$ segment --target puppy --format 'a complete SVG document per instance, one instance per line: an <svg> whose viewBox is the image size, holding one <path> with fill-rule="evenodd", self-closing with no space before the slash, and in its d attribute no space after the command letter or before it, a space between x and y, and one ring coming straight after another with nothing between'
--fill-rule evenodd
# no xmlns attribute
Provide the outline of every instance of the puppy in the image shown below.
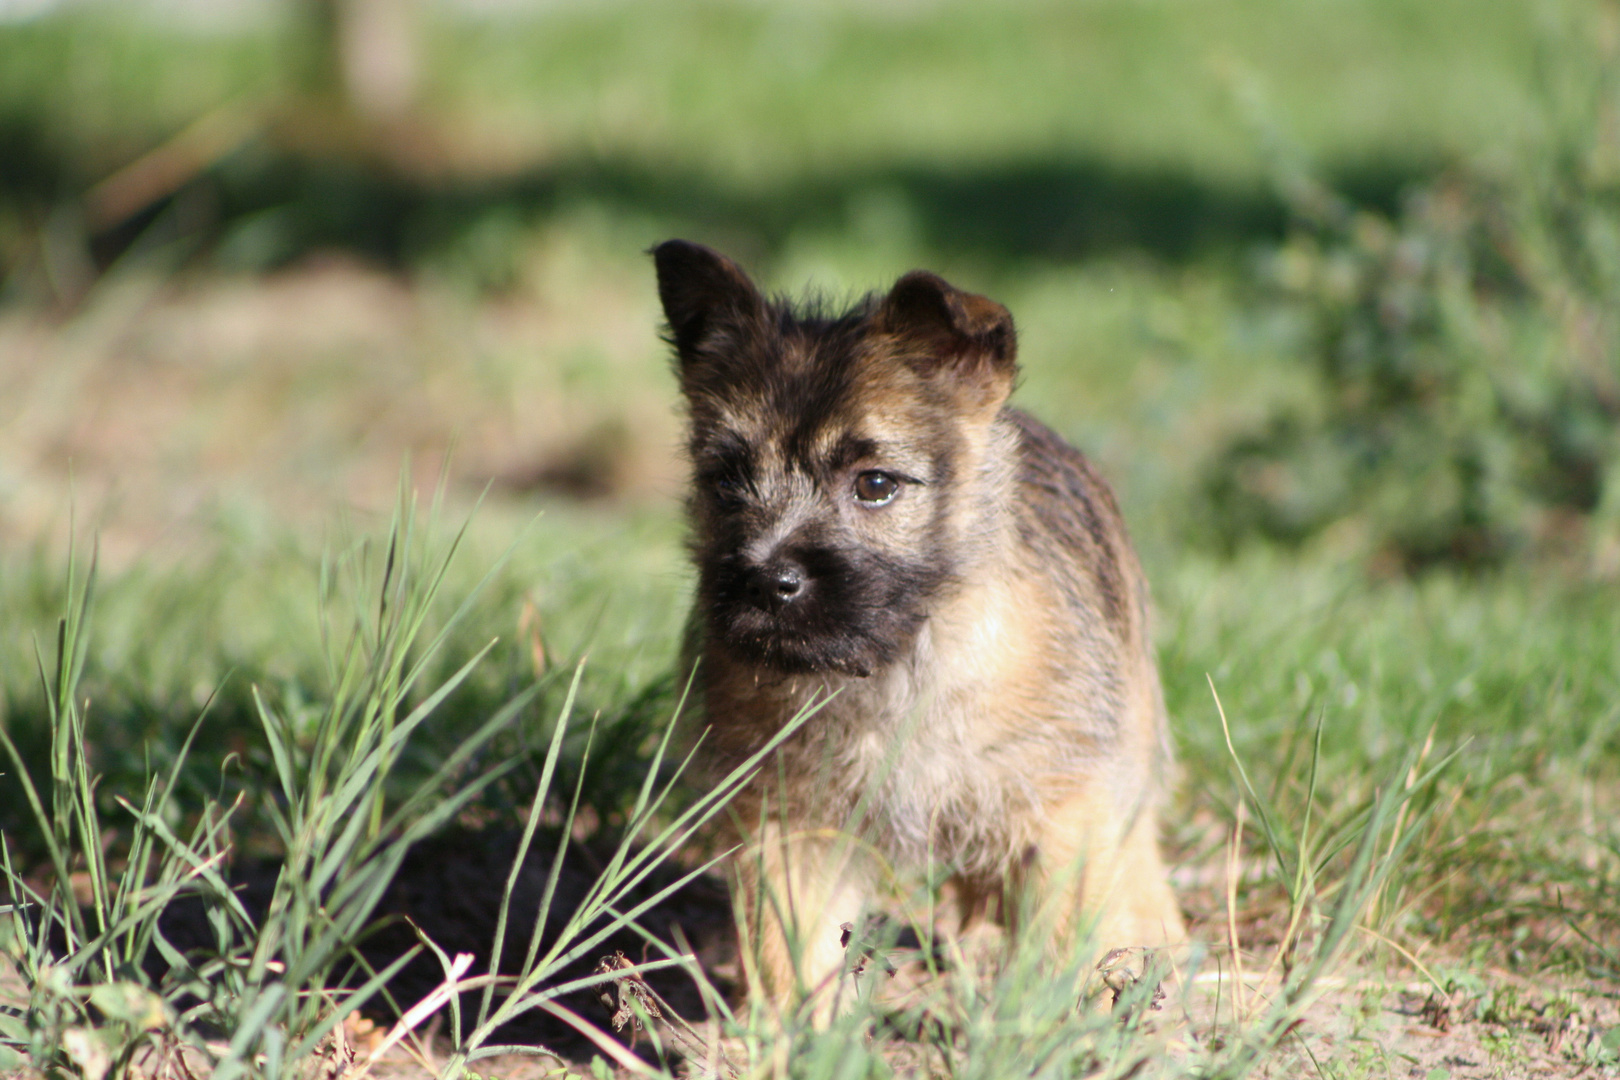
<svg viewBox="0 0 1620 1080"><path fill-rule="evenodd" d="M699 577L689 637L706 721L700 760L720 775L759 750L804 709L820 706L770 757L732 809L743 850L734 874L749 989L785 1010L807 1002L820 1018L830 1014L845 966L845 933L890 870L947 864L964 914L1037 924L1061 948L1083 938L1095 949L1178 942L1184 932L1157 845L1158 813L1170 767L1165 711L1149 639L1147 589L1111 492L1084 457L1038 421L1005 404L1017 376L1014 322L1005 307L918 270L840 313L765 297L734 262L703 246L675 239L653 249L668 338L689 415L691 548Z"/></svg>

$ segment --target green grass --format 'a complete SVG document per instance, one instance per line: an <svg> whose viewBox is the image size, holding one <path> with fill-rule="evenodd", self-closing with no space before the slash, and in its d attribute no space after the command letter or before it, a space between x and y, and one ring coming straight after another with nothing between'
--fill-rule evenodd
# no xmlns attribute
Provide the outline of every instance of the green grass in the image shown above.
<svg viewBox="0 0 1620 1080"><path fill-rule="evenodd" d="M878 169L903 161L954 167L1080 153L1121 168L1181 170L1252 183L1263 173L1231 104L1234 81L1253 80L1322 161L1356 163L1371 155L1425 163L1493 144L1534 119L1528 90L1535 32L1556 10L1509 2L1315 4L1270 0L1242 5L1196 0L1173 5L1127 0L1072 5L1033 0L991 7L956 3L888 6L620 3L476 17L441 9L425 15L426 97L434 109L539 160L584 157L630 158L746 184ZM282 25L222 19L182 28L134 8L102 8L5 27L0 99L9 115L41 116L52 136L94 162L172 130L233 95L268 98L287 87Z"/></svg>
<svg viewBox="0 0 1620 1080"><path fill-rule="evenodd" d="M1262 785L1303 815L1306 760L1316 724L1321 723L1321 807L1341 807L1366 797L1381 768L1432 737L1437 752L1458 751L1454 774L1441 783L1454 801L1403 884L1409 895L1425 897L1395 922L1405 944L1450 945L1502 965L1548 965L1568 973L1605 967L1553 909L1563 904L1572 919L1616 929L1607 913L1619 838L1602 817L1620 765L1620 717L1614 661L1620 634L1613 593L1523 574L1486 582L1436 573L1419 581L1367 582L1364 571L1251 556L1230 567L1190 560L1159 578L1161 662L1190 790L1229 807L1235 789L1221 754L1224 742L1206 676L1221 694L1237 749ZM1530 935L1535 956L1510 955Z"/></svg>
<svg viewBox="0 0 1620 1080"><path fill-rule="evenodd" d="M268 545L223 543L210 558L179 566L134 568L101 583L86 686L99 768L123 791L140 786L149 758L163 766L205 703L211 712L191 761L196 791L215 788L228 754L242 758L222 778L252 790L269 782L272 764L255 719L255 689L279 710L311 715L330 681L319 612L334 604L357 606L355 567L375 575L384 554L376 537L361 533L330 550L332 571L323 590L321 551L290 536ZM590 658L578 695L583 713L643 723L672 699L674 653L684 613L687 574L679 553L675 523L665 514L609 517L560 507L534 523L498 510L485 514L448 571L447 594L464 596L512 546L447 639L430 671L441 679L492 641L492 651L441 710L441 719L402 771L413 775L460 738L487 711L542 675L550 676L535 708L525 711L512 736L527 746L541 740L566 688L555 676ZM54 561L43 557L0 564L0 595L17 631L6 657L5 710L20 743L42 752L45 714L33 674L29 634L48 646L51 626L64 601ZM605 817L623 796L623 768L638 776L642 739L632 738L598 754L595 796ZM13 834L26 815L19 790L8 785L0 799L0 810ZM453 608L441 602L426 614L430 626L448 619Z"/></svg>
<svg viewBox="0 0 1620 1080"><path fill-rule="evenodd" d="M1133 245L1173 257L1279 227L1285 212L1267 190L1270 154L1253 129L1256 114L1278 123L1335 179L1386 205L1436 165L1514 146L1536 127L1536 52L1558 10L1517 3L1160 3L1112 0L1085 4L766 5L649 3L582 5L481 18L428 7L417 24L429 179L443 170L475 182L460 202L415 208L393 175L377 180L353 135L323 135L297 72L311 49L290 20L203 20L181 27L133 7L98 7L0 27L0 139L12 164L0 204L0 257L12 275L29 261L29 233L55 206L226 103L259 118L256 137L213 169L181 230L200 229L246 265L273 263L332 241L411 261L460 245L488 249L505 225L582 200L606 199L618 215L659 217L668 227L704 230L754 254L776 254L804 239L895 227L896 216L931 258L966 253L987 262Z"/></svg>
<svg viewBox="0 0 1620 1080"><path fill-rule="evenodd" d="M432 778L468 736L512 705L477 764L512 766L466 808L476 820L515 826L547 774L558 817L574 791L610 837L674 819L688 793L648 820L655 756L683 680L675 661L692 579L681 550L676 419L644 248L672 234L697 235L741 255L771 288L854 294L924 264L1007 304L1018 319L1024 376L1016 399L1084 447L1114 481L1155 590L1160 661L1178 747L1180 781L1166 831L1209 968L1235 933L1249 966L1291 965L1275 1011L1195 1013L1196 1047L1166 1047L1130 1001L1121 1019L1073 1014L1064 984L1013 963L986 983L946 970L921 1007L859 1010L830 1036L735 1016L733 1060L778 1075L999 1074L1015 1059L1035 1075L1156 1073L1378 1075L1380 1057L1317 1040L1339 1014L1359 1025L1411 982L1441 984L1466 1031L1496 1025L1478 1053L1520 1069L1543 1015L1517 997L1610 993L1619 973L1620 591L1595 557L1399 575L1353 518L1288 547L1216 545L1200 515L1209 462L1280 408L1316 416L1330 391L1315 374L1315 301L1274 288L1299 203L1276 183L1295 162L1385 214L1451 164L1526 183L1508 162L1561 121L1536 65L1572 72L1587 7L1447 0L1221 3L682 5L638 1L480 15L424 9L422 108L428 167L302 141L296 42L269 25L180 25L132 8L71 10L0 30L0 583L0 719L38 782L78 783L78 832L38 828L20 784L0 779L0 826L17 867L72 922L50 843L82 849L66 876L103 858L84 839L116 824L109 867L138 839L124 799L173 799L166 824L207 850L224 806L242 852L297 849L285 786L307 782L309 755L364 741L453 677L459 683L385 763L363 817L451 790ZM356 693L321 632L322 611L373 625L388 541L387 506L402 455L433 460L452 443L448 519L464 515L496 476L422 620L423 641L447 633L405 698L349 728L330 719L392 697L388 661L363 669L381 680ZM198 175L184 197L94 246L72 229L71 197L228 100L267 118L255 139ZM34 969L30 1047L47 1057L87 1024L130 1046L150 999L129 970L69 986ZM55 658L57 620L78 603L61 562L73 503L107 546L72 694L35 671ZM248 1030L236 1062L253 1070L273 1028L294 1048L334 1016L308 998L268 1002L261 968L193 1041ZM1470 302L1486 340L1555 358L1580 306L1482 293ZM569 457L602 433L620 475L596 504L523 491L507 474ZM126 256L80 295L51 275L48 242ZM1613 1069L1618 1020L1603 1013L1554 1054L1563 1065ZM352 879L385 869L402 831L377 830ZM1242 806L1235 908L1227 925L1224 852ZM1316 954L1369 983L1304 985ZM315 896L291 891L285 928L314 926ZM229 919L232 947L251 957L257 931ZM1594 212L1584 241L1601 255L1610 218ZM343 957L317 941L311 986ZM107 962L74 930L79 968ZM1613 195L1594 153L1592 206ZM172 886L176 863L129 888ZM1336 251L1316 251L1328 289ZM484 1026L468 1012L459 1050Z"/></svg>
<svg viewBox="0 0 1620 1080"><path fill-rule="evenodd" d="M475 612L469 600L435 633L432 611L451 564L407 508L376 551L359 545L321 571L325 681L301 707L278 707L253 695L270 763L248 764L243 796L184 809L182 770L207 716L153 781L141 809L117 803L135 821L122 872L115 873L101 841L117 779L94 776L80 681L95 629L94 585L69 569L55 670L40 669L49 713L50 763L29 768L39 781L25 786L54 871L46 888L11 872L5 944L28 997L8 1015L0 1051L91 1073L128 1068L150 1044L167 1054L192 1053L227 1074L285 1075L322 1049L325 1033L378 992L392 968L374 974L353 946L408 847L467 805L522 760L510 752L490 760L480 749L530 711L545 683L535 678L452 740L417 777L409 765L417 726L444 724L441 708L487 656L487 645L445 678L430 677L452 626ZM1169 1055L1144 1016L1160 972L1132 985L1109 1012L1074 1009L1074 988L1088 983L1086 968L1052 967L1039 944L1027 942L988 986L965 960L937 976L930 992L899 1010L864 999L828 1033L755 1015L730 1016L712 986L704 994L742 1044L731 1052L763 1065L785 1050L814 1075L883 1072L893 1047L849 1036L892 1025L970 1074L1022 1060L1037 1074L1133 1075L1145 1062L1175 1074L1244 1076L1267 1057L1322 992L1318 981L1360 947L1355 928L1406 866L1406 853L1442 801L1433 785L1435 763L1409 749L1354 763L1311 755L1334 783L1335 793L1310 821L1275 784L1270 798L1246 788L1297 915L1284 939L1294 963L1269 1006L1227 1021L1228 1036L1189 1058ZM536 929L522 972L496 1004L487 979L471 978L463 989L484 992L476 1016L454 1012L447 1077L484 1055L498 1023L592 982L561 979L561 967L656 901L620 899L648 870L689 846L694 831L721 808L746 766L681 809L666 809L667 789L654 797L666 740L643 715L631 736L655 735L644 779L618 778L625 805L620 845L597 886L545 950ZM216 869L229 845L256 827L274 830L281 867L266 911L255 918L229 893ZM217 933L213 948L181 956L156 929L158 915L181 893L201 897ZM578 667L551 732L519 860L550 802L579 688ZM570 834L576 808L603 809L576 768L562 833ZM86 867L93 895L83 911L69 882ZM1357 768L1384 783L1374 793L1343 784ZM157 984L140 971L154 950L170 967ZM624 735L593 720L588 744ZM465 973L428 939L452 982ZM175 835L175 823L199 814L187 839ZM604 1039L591 1024L564 1010L558 1015ZM629 846L644 831L656 839L643 848ZM465 533L437 544L453 553ZM62 925L62 945L52 943L51 925ZM26 764L7 743L14 770Z"/></svg>
<svg viewBox="0 0 1620 1080"><path fill-rule="evenodd" d="M471 100L508 139L543 139L550 149L657 161L750 184L882 169L898 161L952 168L1080 154L1126 169L1169 169L1252 182L1260 165L1235 132L1232 81L1250 77L1276 98L1289 126L1309 132L1310 150L1328 161L1363 158L1369 146L1391 157L1430 160L1501 138L1504 124L1524 124L1532 12L1520 4L1341 5L1108 2L1075 5L1039 1L1004 5L637 5L631 9L582 9L513 23L505 19L453 24L433 82L448 109Z"/></svg>

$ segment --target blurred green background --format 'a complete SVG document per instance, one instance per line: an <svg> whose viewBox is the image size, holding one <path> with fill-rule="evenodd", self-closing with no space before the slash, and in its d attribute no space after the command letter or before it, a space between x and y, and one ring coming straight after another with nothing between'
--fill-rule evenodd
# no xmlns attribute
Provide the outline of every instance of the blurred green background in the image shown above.
<svg viewBox="0 0 1620 1080"><path fill-rule="evenodd" d="M666 501L681 485L642 249L667 235L691 235L731 251L776 287L853 295L924 264L1010 303L1022 325L1028 402L1106 463L1145 541L1237 548L1254 534L1298 544L1338 525L1396 571L1439 562L1486 564L1572 546L1614 572L1615 288L1613 10L1583 3L1095 2L1060 4L460 4L415 0L11 4L0 30L0 236L8 438L1 536L26 543L60 514L70 461L85 513L113 512L134 554L231 501L242 514L377 499L404 448L433 456L455 440L457 477L516 491ZM1593 513L1610 527L1590 544Z"/></svg>
<svg viewBox="0 0 1620 1080"><path fill-rule="evenodd" d="M1474 736L1454 840L1498 853L1424 909L1423 933L1465 925L1513 887L1599 887L1614 868L1613 780L1620 742L1620 103L1615 80L1620 11L1596 0L1079 0L1075 2L410 0L0 1L0 715L25 743L41 717L31 640L49 643L69 537L99 536L103 578L87 687L108 775L136 774L219 691L207 745L249 779L264 765L245 718L253 682L289 706L320 695L326 663L317 618L322 552L374 569L402 467L424 498L442 482L452 524L485 492L450 592L465 592L511 546L452 651L503 638L478 685L456 699L442 739L523 684L589 653L588 706L633 734L666 706L689 579L680 546L679 420L646 247L678 235L720 246L775 289L855 296L922 265L1009 305L1021 330L1021 403L1087 450L1115 484L1157 592L1163 668L1187 773L1174 844L1202 852L1231 786L1205 675L1219 684L1240 746L1280 791L1299 786L1298 732L1321 714L1342 798L1357 799L1380 761L1433 731L1449 746ZM643 745L631 736L595 798L610 809ZM1495 849L1487 838L1540 820L1557 826Z"/></svg>

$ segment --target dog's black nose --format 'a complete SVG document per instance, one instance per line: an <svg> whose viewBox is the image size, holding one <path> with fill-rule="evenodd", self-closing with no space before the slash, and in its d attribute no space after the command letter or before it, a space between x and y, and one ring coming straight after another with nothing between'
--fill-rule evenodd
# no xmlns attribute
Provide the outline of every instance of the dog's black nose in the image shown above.
<svg viewBox="0 0 1620 1080"><path fill-rule="evenodd" d="M748 596L754 604L768 610L773 610L783 605L790 603L805 593L807 589L806 575L802 566L790 560L777 559L752 571L746 582Z"/></svg>

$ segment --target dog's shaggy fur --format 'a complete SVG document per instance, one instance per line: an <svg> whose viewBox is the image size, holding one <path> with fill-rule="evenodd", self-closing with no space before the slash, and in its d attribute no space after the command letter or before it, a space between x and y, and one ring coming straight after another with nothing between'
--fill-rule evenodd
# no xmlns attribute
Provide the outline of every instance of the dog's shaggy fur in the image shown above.
<svg viewBox="0 0 1620 1080"><path fill-rule="evenodd" d="M1006 308L919 270L839 314L765 298L733 262L700 245L672 240L654 249L659 288L690 419L692 549L699 577L692 632L707 729L702 749L709 768L723 771L753 754L810 702L826 702L768 761L734 811L749 851L737 863L753 988L786 1007L809 996L825 1011L843 962L839 925L854 921L875 887L869 851L899 867L933 858L952 866L968 909L1034 912L1063 935L1085 926L1098 948L1175 942L1183 931L1157 847L1157 817L1169 766L1164 706L1148 636L1147 590L1110 490L1082 455L1037 421L1005 404L1016 376L1014 324Z"/></svg>

